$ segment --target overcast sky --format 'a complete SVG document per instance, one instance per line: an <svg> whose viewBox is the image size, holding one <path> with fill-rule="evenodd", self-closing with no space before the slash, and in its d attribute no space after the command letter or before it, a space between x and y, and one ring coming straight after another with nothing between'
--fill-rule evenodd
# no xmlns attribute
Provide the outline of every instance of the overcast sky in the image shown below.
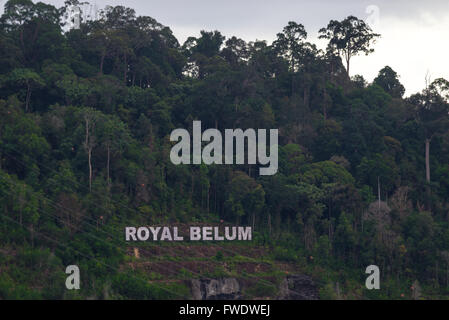
<svg viewBox="0 0 449 320"><path fill-rule="evenodd" d="M349 15L354 15L369 22L375 31L383 36L375 45L375 53L367 57L363 55L352 60L351 75L362 74L369 82L375 77L380 69L388 65L398 72L401 81L407 89L406 95L422 90L424 86L426 73L429 73L432 79L443 77L449 80L449 0L429 0L425 1L409 0L381 0L377 1L333 0L275 0L224 0L220 1L210 0L91 0L90 3L102 8L106 5L124 5L135 9L138 15L147 15L170 27L181 44L189 36L198 36L201 30L218 30L227 37L235 35L248 41L257 40L266 40L270 43L289 21L295 21L304 25L309 35L308 40L315 43L321 48L325 49L325 42L317 40L317 33L320 28L326 26L331 19L341 20ZM65 0L42 0L61 7Z"/></svg>

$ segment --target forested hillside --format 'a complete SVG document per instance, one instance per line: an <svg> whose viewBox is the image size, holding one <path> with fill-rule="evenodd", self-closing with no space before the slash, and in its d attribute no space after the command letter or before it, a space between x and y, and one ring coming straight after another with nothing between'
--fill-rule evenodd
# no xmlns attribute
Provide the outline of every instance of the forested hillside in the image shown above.
<svg viewBox="0 0 449 320"><path fill-rule="evenodd" d="M151 17L137 15L133 9L120 6L105 8L97 20L81 21L80 27L67 30L61 22L74 1L61 8L28 0L8 0L0 24L0 298L75 299L93 298L100 299L180 298L190 296L183 280L205 275L184 263L183 249L167 260L182 266L169 282L166 273L134 268L139 256L124 239L124 226L206 223L254 226L254 240L248 243L223 244L200 261L213 261L217 269L207 271L207 277L219 277L229 273L273 282L280 273L309 273L319 285L321 298L449 298L449 83L443 79L427 79L426 90L406 97L398 74L386 65L371 84L361 76L349 77L350 59L357 54L367 54L366 63L378 37L363 21L353 17L328 23L319 33L330 42L325 52L308 41L306 29L298 22L288 22L272 44L264 41L246 42L235 37L226 38L218 31L204 31L180 45L170 29ZM170 132L178 127L191 130L193 120L201 120L203 128L274 128L279 129L279 171L273 176L259 176L258 165L173 165L170 160ZM80 265L82 286L80 291L65 290L65 267L72 264ZM381 269L381 291L365 289L365 267L375 264ZM271 266L270 271L233 268L228 265L256 259ZM144 243L141 249L157 248L163 255L173 249L169 244ZM258 286L245 297L270 296L273 292ZM201 243L197 249L217 248L217 243Z"/></svg>

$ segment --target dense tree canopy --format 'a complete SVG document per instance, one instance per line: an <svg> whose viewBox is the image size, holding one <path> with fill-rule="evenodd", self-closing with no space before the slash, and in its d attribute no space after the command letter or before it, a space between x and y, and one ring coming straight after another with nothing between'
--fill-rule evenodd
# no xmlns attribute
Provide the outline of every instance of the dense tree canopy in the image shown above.
<svg viewBox="0 0 449 320"><path fill-rule="evenodd" d="M258 240L275 249L281 259L310 262L313 266L358 279L358 272L373 263L381 266L390 288L386 296L396 298L407 284L419 279L428 295L448 295L449 209L449 84L443 79L434 80L424 91L403 99L404 87L393 69L386 65L371 84L360 77L349 79L350 58L359 53L368 54L377 35L361 20L351 16L341 21L332 21L320 33L330 42L326 53L307 41L307 32L302 24L290 21L272 44L263 41L247 42L236 37L227 38L218 31L201 31L199 38L191 37L181 46L168 27L147 16L138 16L134 10L123 6L106 7L96 20L81 21L80 27L63 31L63 18L73 1L60 8L27 0L8 0L0 22L0 242L3 247L24 248L26 254L49 262L47 271L75 260L87 266L93 280L86 297L111 286L117 296L128 298L167 297L133 280L128 274L106 272L104 264L117 268L124 263L123 225L221 221L254 226ZM170 132L176 128L192 129L192 120L201 120L204 128L279 128L279 172L273 176L259 176L257 165L175 165L170 162ZM0 297L31 297L12 288L17 281L9 272L0 282ZM53 280L49 279L39 297L72 298L52 287Z"/></svg>

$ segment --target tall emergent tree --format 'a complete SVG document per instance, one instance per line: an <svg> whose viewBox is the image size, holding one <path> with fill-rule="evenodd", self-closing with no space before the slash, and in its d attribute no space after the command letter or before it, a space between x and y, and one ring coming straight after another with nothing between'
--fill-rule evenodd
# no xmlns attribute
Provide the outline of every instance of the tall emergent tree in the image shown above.
<svg viewBox="0 0 449 320"><path fill-rule="evenodd" d="M285 26L282 32L277 34L277 40L274 41L273 46L278 54L286 59L289 63L290 67L292 71L296 71L303 49L305 39L307 38L307 33L303 25L292 21L289 21L287 26Z"/></svg>
<svg viewBox="0 0 449 320"><path fill-rule="evenodd" d="M328 51L338 55L344 59L346 63L346 69L348 76L350 69L350 59L360 53L364 53L367 55L375 51L371 46L380 35L381 34L374 33L370 27L362 20L354 16L348 16L347 18L341 21L331 20L326 28L319 29L320 34L319 39L329 39Z"/></svg>
<svg viewBox="0 0 449 320"><path fill-rule="evenodd" d="M430 184L430 143L433 137L447 132L449 127L449 81L442 78L438 78L426 87L423 92L411 96L409 100L415 108L416 120L420 126L424 135L425 143L426 180Z"/></svg>
<svg viewBox="0 0 449 320"><path fill-rule="evenodd" d="M395 98L400 98L404 95L405 91L404 86L400 83L398 74L389 66L385 66L384 68L379 71L378 76L374 80L374 84L376 84L383 88L385 92L386 92Z"/></svg>
<svg viewBox="0 0 449 320"><path fill-rule="evenodd" d="M34 89L38 88L43 87L45 83L41 77L37 73L30 69L24 68L17 68L12 71L7 78L7 81L13 83L26 87L25 108L28 113L31 98L31 94Z"/></svg>

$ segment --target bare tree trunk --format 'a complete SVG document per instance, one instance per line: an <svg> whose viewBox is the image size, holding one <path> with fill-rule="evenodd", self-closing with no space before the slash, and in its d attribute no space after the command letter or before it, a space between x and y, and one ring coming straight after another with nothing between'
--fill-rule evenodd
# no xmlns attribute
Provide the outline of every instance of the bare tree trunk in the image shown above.
<svg viewBox="0 0 449 320"><path fill-rule="evenodd" d="M329 221L328 230L328 238L330 243L332 243L332 219L331 221L332 214L332 210L331 201L330 199L328 206L328 223Z"/></svg>
<svg viewBox="0 0 449 320"><path fill-rule="evenodd" d="M34 247L34 226L32 223L30 227L31 239L31 245L33 249Z"/></svg>
<svg viewBox="0 0 449 320"><path fill-rule="evenodd" d="M378 210L380 211L381 202L381 198L380 185L380 178L378 175Z"/></svg>
<svg viewBox="0 0 449 320"><path fill-rule="evenodd" d="M124 57L124 65L125 63L124 68L125 66L124 73L124 81L126 87L127 81L127 74L128 68L127 55L125 52Z"/></svg>
<svg viewBox="0 0 449 320"><path fill-rule="evenodd" d="M106 53L104 51L101 56L100 67L100 74L103 74L103 71L104 61Z"/></svg>
<svg viewBox="0 0 449 320"><path fill-rule="evenodd" d="M30 99L31 97L31 88L30 84L27 84L27 88L26 103L26 109L25 107L26 112L28 112Z"/></svg>
<svg viewBox="0 0 449 320"><path fill-rule="evenodd" d="M427 183L430 183L430 141L431 141L430 139L426 139L425 142L425 153L426 171L426 179Z"/></svg>
<svg viewBox="0 0 449 320"><path fill-rule="evenodd" d="M87 115L85 115L85 125L86 129L85 136L85 141L84 146L88 155L89 176L89 190L91 193L92 181L92 151L93 147L91 139L90 127L91 123L93 127L93 124L91 118Z"/></svg>
<svg viewBox="0 0 449 320"><path fill-rule="evenodd" d="M272 229L271 218L271 213L269 213L268 216L268 221L269 235L271 236Z"/></svg>
<svg viewBox="0 0 449 320"><path fill-rule="evenodd" d="M252 217L252 229L254 232L255 224L255 214L253 210Z"/></svg>
<svg viewBox="0 0 449 320"><path fill-rule="evenodd" d="M107 179L108 191L110 188L110 184L111 186L110 181L110 145L108 142L107 147Z"/></svg>
<svg viewBox="0 0 449 320"><path fill-rule="evenodd" d="M323 108L323 112L324 120L327 120L327 96L326 83L324 86L324 97Z"/></svg>
<svg viewBox="0 0 449 320"><path fill-rule="evenodd" d="M91 158L92 150L93 149L89 148L88 153L89 170L89 190L91 193L92 185L92 167Z"/></svg>
<svg viewBox="0 0 449 320"><path fill-rule="evenodd" d="M348 49L346 54L346 58L347 72L348 78L350 78L350 61L351 53L349 49Z"/></svg>
<svg viewBox="0 0 449 320"><path fill-rule="evenodd" d="M430 143L431 139L426 139L425 143L425 147L426 151L425 152L426 172L426 183L427 181L426 190L426 208L427 210L431 210L431 197L430 178Z"/></svg>

